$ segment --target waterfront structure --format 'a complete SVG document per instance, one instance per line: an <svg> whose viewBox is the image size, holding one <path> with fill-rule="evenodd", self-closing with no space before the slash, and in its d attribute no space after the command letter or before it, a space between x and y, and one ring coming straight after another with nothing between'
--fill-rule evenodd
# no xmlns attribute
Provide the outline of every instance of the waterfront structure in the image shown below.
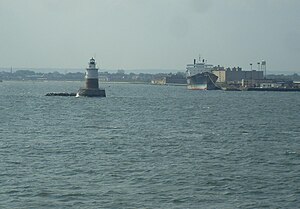
<svg viewBox="0 0 300 209"><path fill-rule="evenodd" d="M238 67L237 68L235 67L231 69L229 68L226 69L221 67L222 68L218 68L218 67L213 70L212 69L212 73L219 77L218 78L217 82L224 83L224 82L231 83L238 83L242 81L243 79L246 80L260 80L264 78L263 71L258 71L254 70L248 71L243 71L242 68Z"/></svg>
<svg viewBox="0 0 300 209"><path fill-rule="evenodd" d="M162 77L164 78L155 79L151 80L151 84L158 85L166 85L166 77Z"/></svg>
<svg viewBox="0 0 300 209"><path fill-rule="evenodd" d="M91 58L88 64L88 68L86 68L85 79L85 86L84 88L80 88L76 96L99 97L106 97L105 89L99 89L99 83L98 72L98 68L96 67L96 63L94 58Z"/></svg>

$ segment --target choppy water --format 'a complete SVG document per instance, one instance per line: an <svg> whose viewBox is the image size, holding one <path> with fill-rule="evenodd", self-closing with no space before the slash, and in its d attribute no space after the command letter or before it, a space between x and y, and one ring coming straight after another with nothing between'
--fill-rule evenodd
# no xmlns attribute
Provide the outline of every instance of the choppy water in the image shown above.
<svg viewBox="0 0 300 209"><path fill-rule="evenodd" d="M296 208L300 207L300 94L296 92L234 92L212 91L189 91L182 87L123 84L105 84L108 98L45 97L44 93L58 91L75 92L83 84L79 82L2 82L0 88L0 208Z"/></svg>

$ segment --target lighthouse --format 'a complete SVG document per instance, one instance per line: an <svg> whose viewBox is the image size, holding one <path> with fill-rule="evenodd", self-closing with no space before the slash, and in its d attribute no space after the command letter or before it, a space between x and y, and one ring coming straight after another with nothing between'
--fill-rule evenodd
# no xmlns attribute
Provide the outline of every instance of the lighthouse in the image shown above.
<svg viewBox="0 0 300 209"><path fill-rule="evenodd" d="M94 58L92 57L90 60L86 69L85 78L85 86L84 88L80 88L77 94L77 96L97 97L106 97L105 89L99 89L98 69L96 66L96 62Z"/></svg>

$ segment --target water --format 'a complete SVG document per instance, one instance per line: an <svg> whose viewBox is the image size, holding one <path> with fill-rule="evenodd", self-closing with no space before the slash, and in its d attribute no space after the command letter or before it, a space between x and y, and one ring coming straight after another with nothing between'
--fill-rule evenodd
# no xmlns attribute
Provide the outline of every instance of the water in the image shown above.
<svg viewBox="0 0 300 209"><path fill-rule="evenodd" d="M78 82L2 82L0 86L0 208L298 208L300 204L300 124L300 92L234 92L212 91L187 91L185 87L140 85L141 84L106 84L107 98L44 97L46 92L75 92L84 83Z"/></svg>

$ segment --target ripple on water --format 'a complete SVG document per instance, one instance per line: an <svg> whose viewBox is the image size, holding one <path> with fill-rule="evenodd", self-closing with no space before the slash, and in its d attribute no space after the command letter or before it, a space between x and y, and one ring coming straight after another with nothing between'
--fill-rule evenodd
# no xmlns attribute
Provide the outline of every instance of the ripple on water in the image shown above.
<svg viewBox="0 0 300 209"><path fill-rule="evenodd" d="M232 92L210 91L203 92L187 91L184 87L117 84L110 84L106 99L74 98L51 98L42 96L45 92L78 89L79 82L43 82L39 83L21 82L2 82L0 94L0 175L1 179L0 208L200 208L296 208L300 203L298 198L300 191L299 178L300 164L299 129L300 119L293 114L298 111L299 97L295 94L280 94L273 92Z"/></svg>

